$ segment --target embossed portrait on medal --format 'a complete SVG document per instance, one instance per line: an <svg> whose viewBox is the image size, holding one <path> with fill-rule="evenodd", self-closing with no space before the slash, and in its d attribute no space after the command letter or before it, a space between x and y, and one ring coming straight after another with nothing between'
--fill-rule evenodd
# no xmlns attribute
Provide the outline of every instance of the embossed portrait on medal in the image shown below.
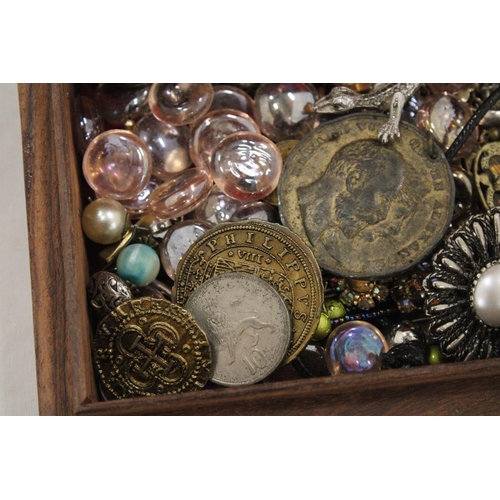
<svg viewBox="0 0 500 500"><path fill-rule="evenodd" d="M408 123L402 123L402 137L390 144L382 144L377 137L377 128L384 117L378 114L364 113L326 122L295 147L287 160L278 190L280 214L283 223L302 238L311 248L321 267L339 276L355 278L379 278L390 277L409 268L427 255L445 232L452 216L454 192L452 175L444 155L432 159L428 153L426 140L422 133Z"/></svg>

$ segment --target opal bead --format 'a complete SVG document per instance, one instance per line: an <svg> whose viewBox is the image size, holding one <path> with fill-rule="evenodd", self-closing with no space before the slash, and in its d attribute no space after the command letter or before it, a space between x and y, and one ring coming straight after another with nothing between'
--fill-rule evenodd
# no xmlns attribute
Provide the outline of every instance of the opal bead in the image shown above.
<svg viewBox="0 0 500 500"><path fill-rule="evenodd" d="M131 132L120 130L109 130L97 136L90 144L85 153L82 166L84 177L92 189L102 197L120 200L127 200L135 197L146 187L150 179L152 171L152 160L148 148L141 139Z"/></svg>
<svg viewBox="0 0 500 500"><path fill-rule="evenodd" d="M87 148L91 141L105 130L105 126L104 121L99 111L97 104L90 98L83 96L78 96L75 100L75 105L76 109L75 116L75 142L79 153L83 156Z"/></svg>
<svg viewBox="0 0 500 500"><path fill-rule="evenodd" d="M259 85L256 91L254 100L255 106L255 119L263 134L276 142L288 139L300 139L312 131L319 123L319 119L316 114L306 112L306 108L314 103L319 97L317 90L313 85L305 83L267 83Z"/></svg>
<svg viewBox="0 0 500 500"><path fill-rule="evenodd" d="M180 217L193 211L205 201L209 195L212 189L213 183L208 173L204 170L192 168L179 173L166 181L153 191L149 198L148 206L150 211L158 217L169 219Z"/></svg>
<svg viewBox="0 0 500 500"><path fill-rule="evenodd" d="M211 83L154 83L150 90L148 100L151 111L156 118L167 123L175 125L184 125L192 123L202 117L209 110L213 100L214 89Z"/></svg>
<svg viewBox="0 0 500 500"><path fill-rule="evenodd" d="M269 139L262 135L249 132L238 132L225 138L215 152L212 164L212 171L214 182L227 195L241 201L258 201L268 195L277 187L283 164L281 154L276 145Z"/></svg>
<svg viewBox="0 0 500 500"><path fill-rule="evenodd" d="M263 201L258 201L245 204L239 207L234 213L231 218L231 221L238 221L254 219L262 220L273 223L280 223L280 219L278 209L270 204Z"/></svg>
<svg viewBox="0 0 500 500"><path fill-rule="evenodd" d="M452 95L442 94L428 97L421 105L417 113L416 122L417 127L426 132L430 132L432 137L443 151L447 150L462 130L465 125L472 115L472 111L466 103L461 102ZM468 156L473 150L477 143L479 136L478 128L475 128L472 134L456 155L456 159Z"/></svg>
<svg viewBox="0 0 500 500"><path fill-rule="evenodd" d="M133 131L147 146L151 154L152 160L152 174L160 179L165 180L177 173L185 170L190 167L192 163L189 152L189 143L190 133L186 127L177 126L165 123L159 120L150 113L138 121L133 127Z"/></svg>
<svg viewBox="0 0 500 500"><path fill-rule="evenodd" d="M332 331L327 340L325 346L327 367L332 375L351 373L358 373L376 370L380 370L382 358L382 355L388 351L388 345L383 335L375 326L363 321L350 321L340 325Z"/></svg>
<svg viewBox="0 0 500 500"><path fill-rule="evenodd" d="M473 303L476 314L483 322L492 327L500 327L500 264L498 263L488 268L482 273L478 279L473 290Z"/></svg>
<svg viewBox="0 0 500 500"><path fill-rule="evenodd" d="M208 197L194 212L196 219L203 220L216 224L229 221L236 210L241 206L242 202L228 196L224 193L215 185L214 185Z"/></svg>
<svg viewBox="0 0 500 500"><path fill-rule="evenodd" d="M204 232L213 227L213 224L206 221L186 220L177 223L173 225L167 230L160 246L160 259L164 269L169 277L175 281L176 270L180 260L188 249Z"/></svg>
<svg viewBox="0 0 500 500"><path fill-rule="evenodd" d="M244 131L253 132L259 134L260 130L256 122L248 115L240 111L224 109L212 111L206 114L192 129L189 147L192 160L197 167L211 171L212 158L215 151L222 141L231 134Z"/></svg>
<svg viewBox="0 0 500 500"><path fill-rule="evenodd" d="M129 224L129 219L127 211L118 201L104 198L93 201L85 207L82 216L82 227L84 232L89 239L99 244L105 245L109 245L120 241Z"/></svg>
<svg viewBox="0 0 500 500"><path fill-rule="evenodd" d="M100 83L95 92L95 99L103 117L112 127L122 127L129 121L135 121L139 119L149 111L148 100L148 94L151 84L120 84Z"/></svg>
<svg viewBox="0 0 500 500"><path fill-rule="evenodd" d="M147 285L156 279L161 268L160 259L157 254L150 246L140 243L134 243L123 249L118 256L116 263L117 273L122 279L127 280L139 287Z"/></svg>
<svg viewBox="0 0 500 500"><path fill-rule="evenodd" d="M212 104L210 110L221 109L229 109L241 111L253 118L254 116L254 101L247 92L240 88L228 85L216 85L214 88L214 94Z"/></svg>

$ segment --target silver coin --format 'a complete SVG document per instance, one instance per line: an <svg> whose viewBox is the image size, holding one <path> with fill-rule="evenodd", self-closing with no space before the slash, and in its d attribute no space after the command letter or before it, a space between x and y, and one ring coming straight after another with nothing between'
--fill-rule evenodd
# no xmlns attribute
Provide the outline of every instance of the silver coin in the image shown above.
<svg viewBox="0 0 500 500"><path fill-rule="evenodd" d="M213 359L210 380L220 385L231 386L250 385L263 379L273 372L282 362L292 340L290 315L282 297L273 287L260 278L244 273L223 273L206 281L197 288L186 302L185 307L193 316L198 324L206 333L212 348Z"/></svg>

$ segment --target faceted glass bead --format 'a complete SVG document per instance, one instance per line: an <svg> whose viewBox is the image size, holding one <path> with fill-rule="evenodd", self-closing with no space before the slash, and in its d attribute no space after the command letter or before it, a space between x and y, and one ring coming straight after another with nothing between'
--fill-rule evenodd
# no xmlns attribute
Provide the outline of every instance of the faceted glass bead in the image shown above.
<svg viewBox="0 0 500 500"><path fill-rule="evenodd" d="M423 102L417 114L416 126L425 132L430 132L433 138L443 151L447 150L462 130L464 126L472 116L472 112L469 106L450 95L440 94L428 98ZM471 153L478 141L479 135L477 127L456 155L456 158L466 157Z"/></svg>
<svg viewBox="0 0 500 500"><path fill-rule="evenodd" d="M211 83L154 83L149 94L149 107L156 118L167 123L175 125L185 125L193 122L200 118L209 110L212 103L214 91Z"/></svg>
<svg viewBox="0 0 500 500"><path fill-rule="evenodd" d="M126 246L119 254L116 262L117 273L122 279L127 280L139 287L147 285L156 279L161 267L160 260L157 254L150 246L140 243L137 243Z"/></svg>
<svg viewBox="0 0 500 500"><path fill-rule="evenodd" d="M234 213L242 204L240 201L230 197L224 193L215 185L214 185L208 197L195 211L195 217L200 220L204 220L216 224L229 221Z"/></svg>
<svg viewBox="0 0 500 500"><path fill-rule="evenodd" d="M402 343L413 341L418 341L422 343L426 342L425 336L421 329L416 325L408 321L403 321L402 323L394 326L390 332L387 337L387 341L390 348Z"/></svg>
<svg viewBox="0 0 500 500"><path fill-rule="evenodd" d="M120 130L109 130L99 135L91 142L86 151L83 160L83 171L86 181L95 192L104 197L120 200L127 200L135 197L146 187L150 179L152 170L152 160L148 148L141 139L131 132Z"/></svg>
<svg viewBox="0 0 500 500"><path fill-rule="evenodd" d="M349 373L357 373L375 370L379 370L381 366L382 354L388 351L388 345L383 335L377 328L370 324L362 321L350 321L340 325L332 331L327 340L325 345L327 366L331 374L335 375Z"/></svg>
<svg viewBox="0 0 500 500"><path fill-rule="evenodd" d="M262 220L268 222L275 223L279 223L280 221L279 213L276 207L262 201L258 201L245 204L239 207L234 213L231 218L231 221L238 221L254 219Z"/></svg>
<svg viewBox="0 0 500 500"><path fill-rule="evenodd" d="M445 92L449 94L455 94L462 91L473 88L473 84L467 83L428 83L427 85L431 92L436 93L443 93Z"/></svg>
<svg viewBox="0 0 500 500"><path fill-rule="evenodd" d="M97 88L95 94L95 99L103 117L112 127L124 127L127 121L136 121L149 111L148 104L148 94L151 84L119 84L101 83Z"/></svg>
<svg viewBox="0 0 500 500"><path fill-rule="evenodd" d="M218 187L229 196L242 201L258 201L271 193L277 186L282 169L282 158L278 148L274 143L263 135L247 132L238 132L227 137L219 146L214 155L212 165L213 178Z"/></svg>
<svg viewBox="0 0 500 500"><path fill-rule="evenodd" d="M189 140L190 134L187 128L168 124L159 120L150 113L138 121L133 128L133 132L145 142L151 154L153 162L153 174L160 179L166 180L174 174L185 170L191 166L192 162L189 153Z"/></svg>
<svg viewBox="0 0 500 500"><path fill-rule="evenodd" d="M253 118L254 116L254 102L247 92L239 88L228 85L216 85L214 88L214 95L212 104L210 110L221 109L229 109L241 111Z"/></svg>
<svg viewBox="0 0 500 500"><path fill-rule="evenodd" d="M260 129L254 120L248 115L240 111L225 109L210 111L195 125L191 133L190 146L190 152L192 160L197 167L202 168L210 172L212 159L214 152L223 140L230 135L237 132L246 131L256 133L260 133Z"/></svg>
<svg viewBox="0 0 500 500"><path fill-rule="evenodd" d="M120 200L120 202L126 209L131 217L135 219L138 219L148 211L148 204L149 198L152 192L161 184L160 180L152 176L149 182L145 188L135 197L129 200Z"/></svg>
<svg viewBox="0 0 500 500"><path fill-rule="evenodd" d="M306 112L306 105L312 105L319 98L318 93L313 85L304 83L266 83L259 86L255 94L255 119L263 134L276 142L288 139L301 139L310 132L320 123L316 114Z"/></svg>
<svg viewBox="0 0 500 500"><path fill-rule="evenodd" d="M90 98L83 96L79 96L75 99L76 111L75 116L76 120L75 133L75 138L76 146L80 154L83 155L91 141L105 130L105 126L104 121L99 111L97 104Z"/></svg>
<svg viewBox="0 0 500 500"><path fill-rule="evenodd" d="M160 259L164 269L171 279L175 281L176 270L180 260L188 249L202 234L214 225L206 221L187 220L179 222L172 226L167 230L160 246Z"/></svg>
<svg viewBox="0 0 500 500"><path fill-rule="evenodd" d="M160 185L149 197L149 211L161 218L176 218L191 212L203 203L209 195L211 191L213 183L206 171L198 169L191 168L177 174Z"/></svg>

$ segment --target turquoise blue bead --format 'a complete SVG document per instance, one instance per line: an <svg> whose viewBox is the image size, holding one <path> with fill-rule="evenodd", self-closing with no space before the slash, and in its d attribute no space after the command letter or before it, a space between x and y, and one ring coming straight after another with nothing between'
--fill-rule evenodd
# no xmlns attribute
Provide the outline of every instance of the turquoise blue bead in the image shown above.
<svg viewBox="0 0 500 500"><path fill-rule="evenodd" d="M138 286L144 286L149 284L156 279L161 267L159 256L149 245L138 243L136 244L131 244L121 251L117 259L117 273L122 279L127 280Z"/></svg>

